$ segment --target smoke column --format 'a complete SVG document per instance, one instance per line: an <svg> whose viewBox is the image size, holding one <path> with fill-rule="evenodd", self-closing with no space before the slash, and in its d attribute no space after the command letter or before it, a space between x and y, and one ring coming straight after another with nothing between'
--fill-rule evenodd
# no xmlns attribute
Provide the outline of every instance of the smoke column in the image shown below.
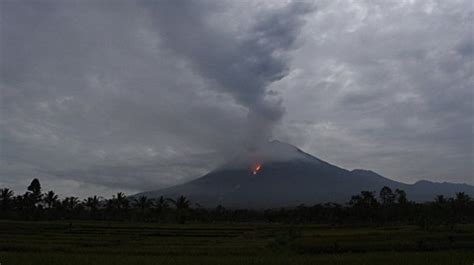
<svg viewBox="0 0 474 265"><path fill-rule="evenodd" d="M215 83L219 90L230 94L237 103L247 108L249 128L248 143L265 140L270 136L274 124L279 121L284 113L281 101L277 100L270 101L266 99L268 85L285 77L288 71L288 67L281 53L291 49L297 36L298 31L303 22L303 15L314 10L313 6L302 2L296 2L289 4L282 8L265 12L261 14L249 31L237 36L229 32L225 32L209 23L209 19L217 9L216 2L174 0L170 1L149 2L145 3L151 14L154 25L158 29L163 45L188 60L195 72Z"/></svg>

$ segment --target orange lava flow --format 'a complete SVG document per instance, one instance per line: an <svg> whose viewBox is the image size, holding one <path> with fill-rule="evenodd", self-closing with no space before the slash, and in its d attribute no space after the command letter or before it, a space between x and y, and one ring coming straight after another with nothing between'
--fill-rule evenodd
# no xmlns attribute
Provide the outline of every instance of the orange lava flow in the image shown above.
<svg viewBox="0 0 474 265"><path fill-rule="evenodd" d="M261 168L263 166L260 164L255 164L252 171L253 175L256 175Z"/></svg>

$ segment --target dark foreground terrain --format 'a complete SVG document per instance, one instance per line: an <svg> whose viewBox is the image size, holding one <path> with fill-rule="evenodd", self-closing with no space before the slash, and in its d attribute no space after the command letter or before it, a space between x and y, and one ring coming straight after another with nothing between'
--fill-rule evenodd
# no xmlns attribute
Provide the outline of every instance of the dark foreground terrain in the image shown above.
<svg viewBox="0 0 474 265"><path fill-rule="evenodd" d="M436 228L426 231L414 226L364 227L333 227L321 225L235 224L151 224L92 221L23 222L17 221L0 221L0 261L2 265L78 264L82 265L91 264L342 264L346 265L357 264L416 264L445 265L449 264L470 265L474 263L474 225L457 225L454 229Z"/></svg>

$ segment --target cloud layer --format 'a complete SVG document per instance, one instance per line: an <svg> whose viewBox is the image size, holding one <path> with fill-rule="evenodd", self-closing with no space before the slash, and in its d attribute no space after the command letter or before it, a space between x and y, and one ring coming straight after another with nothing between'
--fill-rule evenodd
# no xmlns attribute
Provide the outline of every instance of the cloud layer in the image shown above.
<svg viewBox="0 0 474 265"><path fill-rule="evenodd" d="M345 1L294 2L256 1L85 1L81 2L63 1L1 1L1 48L0 185L22 191L32 177L40 177L45 188L56 189L65 194L87 195L97 193L109 194L121 190L133 192L179 183L198 176L223 162L226 156L251 143L272 137L290 142L319 157L347 168L369 168L400 181L413 182L421 178L442 181L473 183L473 67L474 45L472 24L474 9L470 1L372 1L349 4Z"/></svg>

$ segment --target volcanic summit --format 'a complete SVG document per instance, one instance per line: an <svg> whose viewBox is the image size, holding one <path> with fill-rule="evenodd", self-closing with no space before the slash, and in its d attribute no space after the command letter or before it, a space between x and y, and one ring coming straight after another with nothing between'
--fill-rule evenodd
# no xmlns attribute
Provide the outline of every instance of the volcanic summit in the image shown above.
<svg viewBox="0 0 474 265"><path fill-rule="evenodd" d="M164 189L137 194L136 196L144 195L153 198L161 196L167 197L186 196L192 201L206 207L213 207L221 204L226 207L243 208L288 207L304 204L310 205L317 203L334 202L343 203L348 201L352 196L364 190L369 191L379 191L383 186L406 191L409 199L417 201L426 201L431 200L437 195L453 196L455 192L465 192L474 196L474 187L466 184L440 183L425 181L420 181L414 184L406 184L389 179L369 170L358 169L350 171L331 164L304 152L298 148L289 144L278 141L272 141L264 143L245 153L237 154L231 161L201 177L186 183Z"/></svg>

